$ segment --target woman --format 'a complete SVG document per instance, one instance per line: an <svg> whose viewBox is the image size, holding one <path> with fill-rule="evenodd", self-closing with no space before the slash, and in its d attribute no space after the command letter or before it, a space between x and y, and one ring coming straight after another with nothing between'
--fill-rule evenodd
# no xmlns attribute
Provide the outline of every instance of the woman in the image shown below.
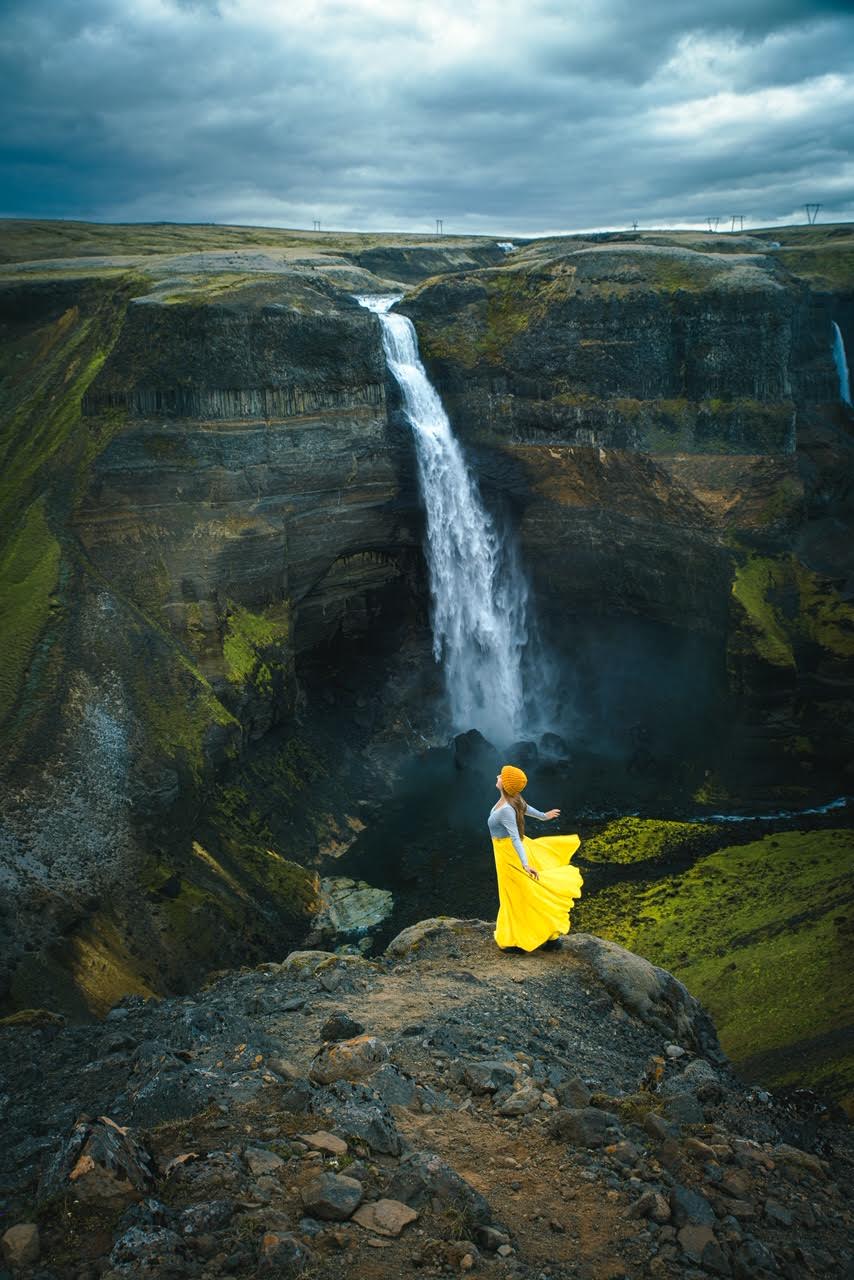
<svg viewBox="0 0 854 1280"><path fill-rule="evenodd" d="M496 778L499 800L490 812L488 824L493 841L500 904L494 937L500 948L516 947L529 952L569 931L569 911L574 900L580 896L583 881L580 872L568 863L581 842L577 834L532 840L525 835L525 817L530 816L543 821L555 819L560 812L557 808L543 813L527 804L521 794L528 780L523 770L506 764Z"/></svg>

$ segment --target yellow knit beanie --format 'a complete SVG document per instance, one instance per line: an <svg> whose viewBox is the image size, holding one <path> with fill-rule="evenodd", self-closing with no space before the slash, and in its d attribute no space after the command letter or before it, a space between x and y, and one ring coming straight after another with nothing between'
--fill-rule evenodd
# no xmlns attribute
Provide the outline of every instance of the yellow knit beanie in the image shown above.
<svg viewBox="0 0 854 1280"><path fill-rule="evenodd" d="M515 796L522 792L527 783L527 775L520 769L511 765L504 765L500 774L501 784L504 791L508 796Z"/></svg>

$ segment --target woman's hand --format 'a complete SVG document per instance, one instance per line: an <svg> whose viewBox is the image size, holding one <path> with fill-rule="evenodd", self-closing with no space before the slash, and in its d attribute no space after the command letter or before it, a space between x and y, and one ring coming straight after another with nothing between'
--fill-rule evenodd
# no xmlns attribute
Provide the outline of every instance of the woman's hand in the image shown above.
<svg viewBox="0 0 854 1280"><path fill-rule="evenodd" d="M553 819L559 816L561 811L558 809L553 809L546 812L545 815L546 819Z"/></svg>
<svg viewBox="0 0 854 1280"><path fill-rule="evenodd" d="M525 869L528 876L535 881L539 881L539 876L537 871L533 868L529 866Z"/></svg>

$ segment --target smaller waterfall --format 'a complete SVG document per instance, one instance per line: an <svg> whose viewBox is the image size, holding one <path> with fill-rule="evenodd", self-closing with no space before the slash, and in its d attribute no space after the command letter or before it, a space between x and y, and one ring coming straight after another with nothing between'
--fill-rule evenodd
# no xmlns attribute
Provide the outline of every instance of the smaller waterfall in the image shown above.
<svg viewBox="0 0 854 1280"><path fill-rule="evenodd" d="M848 406L852 405L850 389L849 371L844 342L839 326L836 322L832 322L833 336L833 356L839 380L839 391L840 399Z"/></svg>

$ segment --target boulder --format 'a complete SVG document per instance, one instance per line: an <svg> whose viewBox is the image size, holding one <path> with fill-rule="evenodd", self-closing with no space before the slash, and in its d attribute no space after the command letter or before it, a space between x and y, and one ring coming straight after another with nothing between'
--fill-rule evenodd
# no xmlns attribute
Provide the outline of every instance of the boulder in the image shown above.
<svg viewBox="0 0 854 1280"><path fill-rule="evenodd" d="M362 1184L356 1179L347 1176L326 1172L311 1181L302 1191L302 1200L306 1213L313 1217L328 1221L343 1221L350 1218L361 1202L364 1194Z"/></svg>
<svg viewBox="0 0 854 1280"><path fill-rule="evenodd" d="M678 1229L684 1226L710 1226L715 1223L716 1217L713 1207L703 1195L682 1185L678 1184L671 1188L670 1197L670 1205L673 1224Z"/></svg>
<svg viewBox="0 0 854 1280"><path fill-rule="evenodd" d="M260 1148L247 1147L244 1153L244 1159L252 1175L256 1178L267 1175L274 1174L284 1166L284 1160L274 1152Z"/></svg>
<svg viewBox="0 0 854 1280"><path fill-rule="evenodd" d="M561 939L562 948L589 966L610 995L628 1011L662 1034L687 1044L716 1062L725 1063L726 1059L720 1047L714 1025L702 1006L674 976L640 956L610 941L586 933L570 933Z"/></svg>
<svg viewBox="0 0 854 1280"><path fill-rule="evenodd" d="M471 1226L489 1226L493 1221L493 1213L485 1197L437 1155L429 1152L414 1152L402 1160L387 1189L388 1198L403 1202L416 1210L427 1206L441 1208L452 1207L463 1213Z"/></svg>
<svg viewBox="0 0 854 1280"><path fill-rule="evenodd" d="M326 1044L315 1056L309 1069L309 1077L314 1083L324 1085L339 1080L358 1080L371 1075L380 1065L388 1060L389 1052L387 1045L378 1037L365 1034L346 1040Z"/></svg>
<svg viewBox="0 0 854 1280"><path fill-rule="evenodd" d="M76 1199L92 1204L142 1199L155 1182L154 1166L150 1155L128 1132L105 1115L94 1121L84 1119L79 1122L43 1174L37 1192L37 1204L44 1205L60 1196L72 1193Z"/></svg>
<svg viewBox="0 0 854 1280"><path fill-rule="evenodd" d="M38 1225L31 1223L14 1225L2 1235L2 1248L4 1261L14 1270L32 1266L40 1257L40 1242Z"/></svg>
<svg viewBox="0 0 854 1280"><path fill-rule="evenodd" d="M522 1073L518 1063L512 1060L494 1059L484 1059L479 1061L465 1064L463 1068L463 1082L475 1094L494 1093L505 1086L512 1085Z"/></svg>
<svg viewBox="0 0 854 1280"><path fill-rule="evenodd" d="M353 1219L358 1225L379 1235L397 1237L406 1226L418 1218L418 1212L401 1201L383 1198L374 1202L361 1205L353 1215Z"/></svg>
<svg viewBox="0 0 854 1280"><path fill-rule="evenodd" d="M532 1085L527 1085L515 1091L502 1103L497 1108L498 1113L507 1117L513 1117L526 1114L538 1108L543 1098L543 1092Z"/></svg>
<svg viewBox="0 0 854 1280"><path fill-rule="evenodd" d="M450 935L469 930L473 930L485 935L493 928L481 920L468 920L452 917L432 917L419 922L401 931L387 946L386 954L395 958L403 958L422 948L427 941L435 939L442 935Z"/></svg>
<svg viewBox="0 0 854 1280"><path fill-rule="evenodd" d="M370 1087L344 1081L339 1081L314 1093L308 1104L311 1113L323 1119L324 1123L351 1137L365 1142L375 1153L397 1156L403 1148L403 1141L387 1105Z"/></svg>
<svg viewBox="0 0 854 1280"><path fill-rule="evenodd" d="M364 1025L353 1019L343 1010L339 1010L329 1016L321 1028L321 1035L324 1041L339 1041L353 1038L362 1034L365 1030Z"/></svg>
<svg viewBox="0 0 854 1280"><path fill-rule="evenodd" d="M341 936L358 936L378 927L393 912L394 902L392 892L374 887L363 881L357 881L344 877L328 877L320 880L321 909L313 920L314 928L324 935Z"/></svg>
<svg viewBox="0 0 854 1280"><path fill-rule="evenodd" d="M339 1157L345 1155L348 1149L347 1144L343 1139L323 1130L320 1130L314 1133L300 1136L300 1140L312 1149L332 1156Z"/></svg>
<svg viewBox="0 0 854 1280"><path fill-rule="evenodd" d="M288 1280L302 1273L310 1260L310 1254L294 1234L280 1231L268 1231L262 1236L259 1250L258 1267L262 1273L269 1271L281 1280Z"/></svg>
<svg viewBox="0 0 854 1280"><path fill-rule="evenodd" d="M569 1142L577 1146L592 1148L603 1146L609 1137L608 1131L616 1127L615 1117L611 1114L592 1107L560 1108L552 1115L549 1131L556 1140Z"/></svg>

